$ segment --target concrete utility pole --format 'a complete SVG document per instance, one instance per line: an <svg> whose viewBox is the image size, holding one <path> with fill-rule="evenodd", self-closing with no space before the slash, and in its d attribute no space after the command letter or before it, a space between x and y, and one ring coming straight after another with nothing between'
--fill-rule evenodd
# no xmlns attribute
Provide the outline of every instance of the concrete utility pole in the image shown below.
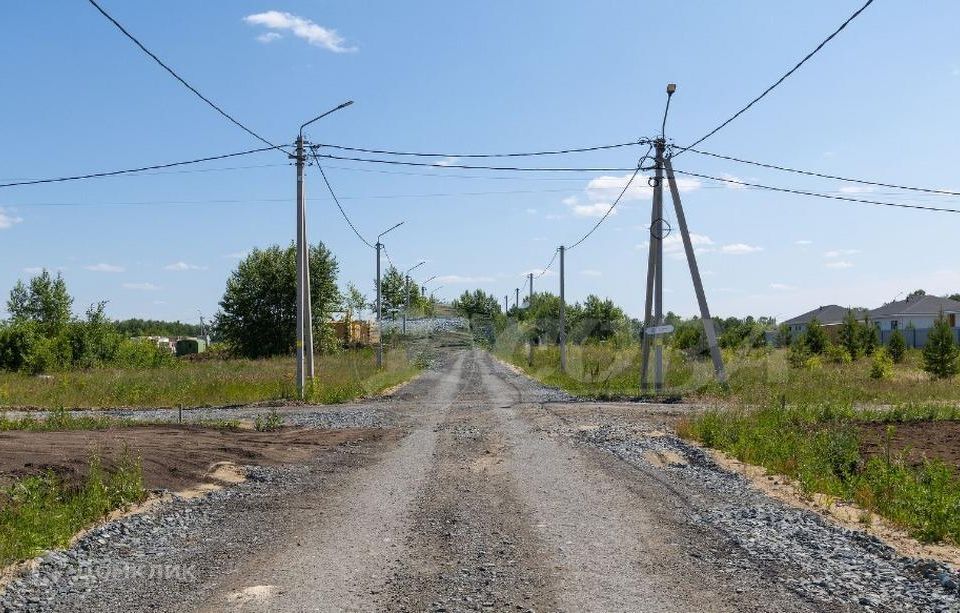
<svg viewBox="0 0 960 613"><path fill-rule="evenodd" d="M529 288L528 309L532 309L533 280L533 272L529 273L528 272ZM528 361L528 365L532 366L533 362L533 341L532 336L529 342Z"/></svg>
<svg viewBox="0 0 960 613"><path fill-rule="evenodd" d="M303 244L305 237L303 230L304 224L304 171L305 163L304 144L301 127L301 132L297 138L295 148L295 157L297 177L297 189L296 193L297 205L296 252L296 339L295 344L296 366L296 387L298 398L303 399L305 395L304 346L304 335L307 313L304 308L305 280L303 273L304 269Z"/></svg>
<svg viewBox="0 0 960 613"><path fill-rule="evenodd" d="M405 280L404 288L405 292L405 304L402 322L402 333L406 335L406 329L407 315L409 308L409 297L410 273L411 272L427 262L421 261L416 265L407 270L404 276Z"/></svg>
<svg viewBox="0 0 960 613"><path fill-rule="evenodd" d="M295 344L296 364L296 386L298 397L304 399L307 379L312 380L314 375L313 332L311 294L309 245L306 228L306 206L304 170L306 165L305 142L303 132L307 126L332 113L351 105L353 101L347 101L301 125L296 140L294 158L296 163L297 183L296 276L296 340Z"/></svg>
<svg viewBox="0 0 960 613"><path fill-rule="evenodd" d="M663 181L665 168L685 252L698 300L705 333L713 361L716 375L719 381L725 382L725 374L714 325L710 315L694 252L670 160L665 156L666 142L664 135L666 120L670 99L676 89L676 84L668 84L667 89L668 98L661 135L654 143L656 152L655 163L655 175L652 180L653 198L650 227L644 324L644 334L642 342L641 389L646 391L648 387L648 367L651 341L655 343L654 390L659 393L663 387L662 337L672 331L672 326L663 326L662 284L663 276L663 239L671 232L663 217Z"/></svg>
<svg viewBox="0 0 960 613"><path fill-rule="evenodd" d="M515 292L516 293L515 300L515 306L519 311L519 293L520 289L516 287Z"/></svg>
<svg viewBox="0 0 960 613"><path fill-rule="evenodd" d="M507 312L508 308L508 297L506 294L504 297L504 307L505 313Z"/></svg>
<svg viewBox="0 0 960 613"><path fill-rule="evenodd" d="M561 245L559 248L559 272L560 278L559 283L560 305L559 323L560 367L562 373L566 372L567 361L566 350L565 306L565 247Z"/></svg>
<svg viewBox="0 0 960 613"><path fill-rule="evenodd" d="M401 221L378 235L375 247L376 249L376 319L378 327L378 343L376 359L378 369L383 367L383 351L382 316L381 296L382 292L381 271L381 251L383 247L381 239L384 235L404 224L406 221Z"/></svg>

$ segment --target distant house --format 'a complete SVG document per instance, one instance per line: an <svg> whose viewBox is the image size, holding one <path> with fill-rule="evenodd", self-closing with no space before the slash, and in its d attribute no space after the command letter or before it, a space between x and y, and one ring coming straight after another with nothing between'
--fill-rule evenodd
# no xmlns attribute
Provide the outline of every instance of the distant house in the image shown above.
<svg viewBox="0 0 960 613"><path fill-rule="evenodd" d="M848 312L852 310L858 320L862 320L867 313L867 309L845 307L838 305L825 305L797 316L782 323L788 326L790 333L793 338L806 331L808 325L813 319L817 319L820 324L827 328L838 326L842 323Z"/></svg>
<svg viewBox="0 0 960 613"><path fill-rule="evenodd" d="M922 330L933 328L934 323L941 313L947 320L951 328L955 328L960 310L960 301L929 295L910 296L903 300L891 302L871 311L869 315L870 319L877 323L882 331L902 330L910 328Z"/></svg>

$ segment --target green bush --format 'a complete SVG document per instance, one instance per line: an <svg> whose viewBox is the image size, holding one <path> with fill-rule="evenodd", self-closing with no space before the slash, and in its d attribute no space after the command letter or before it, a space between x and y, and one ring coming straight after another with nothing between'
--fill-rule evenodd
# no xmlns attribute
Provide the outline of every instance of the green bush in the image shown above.
<svg viewBox="0 0 960 613"><path fill-rule="evenodd" d="M883 347L874 352L871 366L870 377L877 380L881 380L890 378L893 372L893 367L894 361L887 350Z"/></svg>
<svg viewBox="0 0 960 613"><path fill-rule="evenodd" d="M888 352L895 363L901 363L905 356L907 349L905 339L902 333L898 328L892 332L887 348Z"/></svg>
<svg viewBox="0 0 960 613"><path fill-rule="evenodd" d="M828 361L835 364L849 364L853 361L853 357L843 345L830 345L827 350L825 356Z"/></svg>

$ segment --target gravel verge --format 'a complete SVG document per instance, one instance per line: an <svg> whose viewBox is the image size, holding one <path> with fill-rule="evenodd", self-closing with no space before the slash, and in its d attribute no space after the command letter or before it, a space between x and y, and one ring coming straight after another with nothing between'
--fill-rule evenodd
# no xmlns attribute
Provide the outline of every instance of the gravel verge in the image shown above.
<svg viewBox="0 0 960 613"><path fill-rule="evenodd" d="M960 611L959 575L940 562L904 557L875 537L839 526L810 511L791 507L758 491L744 477L722 469L700 449L673 436L640 436L615 427L602 426L579 434L581 441L605 450L662 480L665 486L683 493L688 500L701 501L685 510L688 522L712 528L736 546L739 556L725 553L732 572L754 568L759 561L770 561L793 570L781 579L795 592L818 605L860 608L875 611ZM710 553L717 554L717 546L711 546Z"/></svg>

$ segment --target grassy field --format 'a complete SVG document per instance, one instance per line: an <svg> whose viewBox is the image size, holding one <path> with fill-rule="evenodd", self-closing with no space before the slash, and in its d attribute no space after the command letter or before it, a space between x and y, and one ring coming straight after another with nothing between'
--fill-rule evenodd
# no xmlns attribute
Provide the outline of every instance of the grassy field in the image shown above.
<svg viewBox="0 0 960 613"><path fill-rule="evenodd" d="M919 351L908 352L905 362L895 365L890 379L877 380L870 377L871 362L868 357L850 364L823 363L821 367L813 369L795 369L787 365L786 350L765 350L723 353L729 384L723 388L713 380L712 364L708 358L689 359L679 352L665 350L665 395L706 402L720 401L738 405L765 406L785 395L789 403L816 403L827 402L838 405L894 405L902 403L960 402L960 377L946 380L933 380L920 369ZM639 396L640 348L636 345L623 348L596 346L569 346L567 375L559 372L559 349L555 346L535 348L532 366L528 361L527 351L523 346L495 347L495 354L514 364L545 384L559 387L577 396L602 399L635 397Z"/></svg>
<svg viewBox="0 0 960 613"><path fill-rule="evenodd" d="M0 567L35 556L47 549L66 546L75 534L114 510L143 500L146 496L139 460L126 456L111 473L105 472L97 457L91 458L87 478L79 486L67 484L54 474L26 478L0 491Z"/></svg>
<svg viewBox="0 0 960 613"><path fill-rule="evenodd" d="M892 521L920 540L927 542L944 541L960 544L960 478L955 467L936 460L913 464L907 462L903 454L890 451L889 442L899 423L959 418L960 409L938 405L902 405L894 411L862 410L822 403L796 406L777 405L747 410L715 409L681 423L677 432L706 446L722 450L743 461L795 479L806 493L820 492L853 502ZM887 452L881 457L862 456L858 425L866 422L887 423Z"/></svg>
<svg viewBox="0 0 960 613"><path fill-rule="evenodd" d="M56 373L50 376L38 377L20 373L0 372L0 408L32 407L48 409L62 408L154 407L224 405L295 398L293 358L275 358L263 360L225 360L179 361L174 366L148 369L128 369L112 368ZM361 349L317 357L315 363L316 379L308 394L308 401L316 403L336 403L375 393L411 378L419 370L416 364L402 349L386 352L383 371L377 370L372 349Z"/></svg>

